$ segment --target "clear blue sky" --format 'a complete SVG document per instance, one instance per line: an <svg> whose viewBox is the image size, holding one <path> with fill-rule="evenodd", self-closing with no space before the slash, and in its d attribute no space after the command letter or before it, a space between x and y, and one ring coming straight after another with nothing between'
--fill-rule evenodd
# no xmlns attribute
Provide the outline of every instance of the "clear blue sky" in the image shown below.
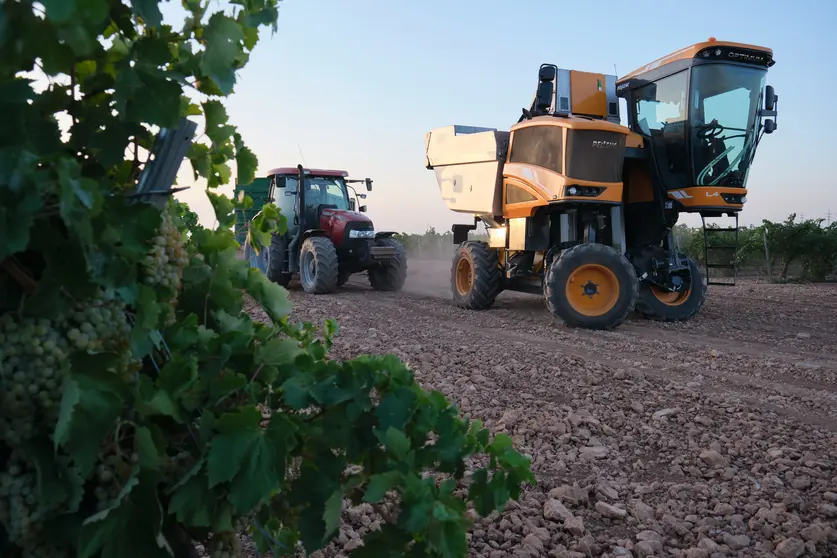
<svg viewBox="0 0 837 558"><path fill-rule="evenodd" d="M275 166L296 166L303 152L306 166L345 169L356 177L372 177L376 183L366 203L378 229L420 232L430 225L441 231L470 219L446 210L432 172L424 168L424 134L433 128L453 124L509 128L532 99L538 66L546 61L564 68L609 73L623 75L663 55L710 37L771 47L777 62L767 75L780 98L777 132L763 139L750 174L748 202L742 216L743 223L758 223L763 218L779 220L792 211L811 217L837 216L837 154L832 121L837 78L831 59L837 52L837 3L832 0L804 0L792 3L775 0L706 0L688 3L607 1L570 3L557 0L425 0L417 3L398 0L286 0L281 3L277 34L265 33L247 67L240 74L235 95L226 102L232 121L259 157L261 174ZM205 224L211 224L211 208L197 189L181 197L196 206ZM178 1L164 11L179 20Z"/></svg>

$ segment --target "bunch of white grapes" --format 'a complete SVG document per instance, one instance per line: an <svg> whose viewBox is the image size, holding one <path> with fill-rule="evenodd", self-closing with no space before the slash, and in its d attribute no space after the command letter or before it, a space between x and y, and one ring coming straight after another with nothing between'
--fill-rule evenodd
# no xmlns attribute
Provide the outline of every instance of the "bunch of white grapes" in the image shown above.
<svg viewBox="0 0 837 558"><path fill-rule="evenodd" d="M187 265L189 258L180 233L174 224L171 215L168 210L163 210L162 215L162 221L154 238L152 250L147 254L143 263L144 280L147 284L165 286L177 292L180 288L183 268Z"/></svg>
<svg viewBox="0 0 837 558"><path fill-rule="evenodd" d="M138 462L138 453L125 453L117 454L115 445L98 461L95 472L95 483L94 494L96 498L96 512L102 511L112 505L119 495L131 475L132 467Z"/></svg>
<svg viewBox="0 0 837 558"><path fill-rule="evenodd" d="M102 292L98 296L86 301L76 309L51 318L26 318L20 320L7 313L0 318L0 418L0 439L13 447L32 438L41 429L52 431L57 418L70 356L74 351L108 352L121 357L120 370L124 371L135 365L130 352L130 337L131 327L127 320L124 304L113 296Z"/></svg>
<svg viewBox="0 0 837 558"><path fill-rule="evenodd" d="M229 532L216 533L209 542L207 549L209 553L210 558L238 558L241 554L241 543L236 532L228 531Z"/></svg>
<svg viewBox="0 0 837 558"><path fill-rule="evenodd" d="M69 345L68 339L62 333L59 325L54 320L40 319L26 319L19 321L7 314L0 317L0 403L0 439L13 447L33 437L41 425L55 423L61 398Z"/></svg>

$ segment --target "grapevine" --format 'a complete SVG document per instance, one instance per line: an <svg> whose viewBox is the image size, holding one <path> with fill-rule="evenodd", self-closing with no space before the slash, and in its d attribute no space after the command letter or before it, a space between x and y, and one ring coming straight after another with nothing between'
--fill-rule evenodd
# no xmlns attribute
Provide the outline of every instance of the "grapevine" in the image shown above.
<svg viewBox="0 0 837 558"><path fill-rule="evenodd" d="M234 162L240 184L252 181L259 162L229 120L221 100L231 93L265 26L276 30L279 0L231 0L226 9L206 0L180 0L188 16L182 26L165 23L157 0L66 0L56 1L8 0L0 4L0 111L9 116L0 135L0 424L0 556L14 558L163 558L192 556L197 543L215 558L242 556L242 535L263 554L286 555L323 548L336 536L345 499L391 507L387 526L368 535L357 555L466 556L470 506L483 517L504 506L532 478L528 460L515 451L508 436L491 434L479 421L466 420L442 394L421 389L409 368L393 356L366 356L344 362L328 359L337 323L295 323L286 291L240 259L232 228L236 203L215 190L230 181ZM148 203L138 191L149 181L156 192L172 186L148 170L168 153L154 151L157 130L176 131L185 119L201 119L203 130L187 150L194 177L205 181L218 226L204 228L190 209L179 202ZM263 248L286 227L286 217L268 203L250 226L251 244ZM270 322L253 321L244 304L260 304ZM473 470L465 483L466 466L480 453L489 467Z"/></svg>

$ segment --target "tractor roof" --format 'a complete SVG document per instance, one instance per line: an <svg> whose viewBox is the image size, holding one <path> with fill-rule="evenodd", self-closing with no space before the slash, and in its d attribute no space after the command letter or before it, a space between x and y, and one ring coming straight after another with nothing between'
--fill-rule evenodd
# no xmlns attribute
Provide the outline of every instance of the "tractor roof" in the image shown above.
<svg viewBox="0 0 837 558"><path fill-rule="evenodd" d="M707 41L694 44L690 46L660 58L618 79L616 83L621 83L641 75L647 72L668 64L681 60L694 58L705 49L713 47L718 47L738 50L759 52L767 55L768 60L771 60L773 52L770 48L747 44L723 41L717 41L714 37L710 37ZM769 63L765 66L773 65Z"/></svg>
<svg viewBox="0 0 837 558"><path fill-rule="evenodd" d="M343 170L323 169L312 169L304 168L305 174L316 176L348 177L348 172ZM280 167L270 170L267 174L268 176L281 175L298 175L298 168L294 167Z"/></svg>

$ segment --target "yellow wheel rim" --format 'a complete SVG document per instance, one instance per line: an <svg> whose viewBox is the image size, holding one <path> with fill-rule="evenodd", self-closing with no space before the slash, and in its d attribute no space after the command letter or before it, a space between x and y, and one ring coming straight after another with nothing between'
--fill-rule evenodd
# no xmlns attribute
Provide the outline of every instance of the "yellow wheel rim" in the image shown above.
<svg viewBox="0 0 837 558"><path fill-rule="evenodd" d="M457 263L455 275L456 288L459 295L466 296L471 290L473 283L473 269L469 260L465 258L461 258Z"/></svg>
<svg viewBox="0 0 837 558"><path fill-rule="evenodd" d="M680 292L667 291L655 286L651 285L650 288L652 294L661 302L669 306L680 306L688 300L691 291L690 289Z"/></svg>
<svg viewBox="0 0 837 558"><path fill-rule="evenodd" d="M591 317L604 315L615 307L619 297L620 289L617 277L611 270L604 266L596 264L586 264L573 271L566 284L566 297L573 309L577 312L585 316Z"/></svg>

